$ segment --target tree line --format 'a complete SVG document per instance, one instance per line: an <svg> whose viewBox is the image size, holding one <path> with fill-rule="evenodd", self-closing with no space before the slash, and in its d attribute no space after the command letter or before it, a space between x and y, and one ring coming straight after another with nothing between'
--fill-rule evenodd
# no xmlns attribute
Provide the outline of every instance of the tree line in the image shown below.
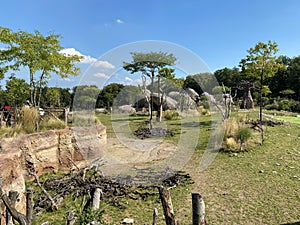
<svg viewBox="0 0 300 225"><path fill-rule="evenodd" d="M286 56L278 56L279 49L276 42L270 41L266 43L260 42L248 50L246 55L236 67L219 69L213 73L192 74L182 78L176 78L173 66L176 65L176 58L172 53L158 52L143 53L139 52L132 52L132 62L124 62L123 69L131 73L140 73L143 80L150 79L150 84L146 88L151 91L150 99L156 91L159 100L166 93L160 91L163 79L168 79L173 81L164 88L166 92L174 90L174 85L183 89L193 88L200 96L203 92L199 84L209 86L213 74L223 87L210 90L211 94L223 90L237 92L237 98L242 99L241 108L252 108L256 101L260 108L268 106L269 108L300 111L300 105L294 102L300 101L300 56L290 58ZM61 35L51 34L45 36L38 31L31 33L20 31L15 32L8 28L0 27L0 79L4 78L5 74L11 73L6 82L5 87L0 89L1 105L7 104L20 106L28 99L35 107L71 107L75 91L81 89L80 104L93 105L98 108L107 108L111 107L115 98L125 86L121 84L110 84L101 89L96 86L82 86L70 88L48 87L47 82L53 73L63 78L80 75L80 71L76 64L82 60L80 56L67 55L60 53L63 48L60 44ZM28 84L25 79L21 79L18 72L22 68L27 68ZM130 95L144 87L132 87ZM118 99L121 105L123 100ZM124 104L129 101L124 99ZM149 99L149 103L154 102Z"/></svg>

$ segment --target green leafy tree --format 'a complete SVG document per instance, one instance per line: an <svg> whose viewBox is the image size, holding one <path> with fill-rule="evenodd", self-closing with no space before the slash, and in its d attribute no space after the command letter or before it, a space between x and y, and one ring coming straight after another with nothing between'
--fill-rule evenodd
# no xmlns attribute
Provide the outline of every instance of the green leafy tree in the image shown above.
<svg viewBox="0 0 300 225"><path fill-rule="evenodd" d="M59 75L61 77L65 78L71 75L79 75L79 68L75 66L75 63L80 61L81 56L76 56L65 55L61 53L62 47L59 42L60 35L51 34L47 36L43 36L39 31L35 31L33 34L22 31L14 32L7 28L0 27L0 43L5 44L4 48L0 50L0 64L1 68L0 70L1 76L10 69L17 70L21 67L28 68L29 72L30 95L33 106L39 106L42 93L42 87L51 76L52 73Z"/></svg>
<svg viewBox="0 0 300 225"><path fill-rule="evenodd" d="M105 108L109 109L113 104L115 100L116 100L120 101L116 103L118 105L122 104L122 100L125 100L121 98L116 98L120 92L124 87L124 84L112 83L106 86L100 91L97 102L97 107L101 108ZM125 94L123 97L127 97Z"/></svg>
<svg viewBox="0 0 300 225"><path fill-rule="evenodd" d="M151 80L151 88L150 92L151 92L150 100L151 104L150 115L150 128L152 128L153 106L154 83L156 77L161 69L166 68L175 64L176 58L172 53L158 52L140 53L142 52L132 52L131 54L132 58L132 62L124 62L123 67L126 71L128 71L132 74L139 72L143 75L150 78Z"/></svg>
<svg viewBox="0 0 300 225"><path fill-rule="evenodd" d="M6 87L5 94L6 102L11 105L17 106L21 106L22 105L29 99L30 95L30 89L29 85L24 79L20 79L13 76L10 76L8 81L6 83Z"/></svg>
<svg viewBox="0 0 300 225"><path fill-rule="evenodd" d="M46 94L45 98L46 96L47 102L49 107L60 107L60 104L61 92L60 88L54 87L50 87L52 88L47 88Z"/></svg>
<svg viewBox="0 0 300 225"><path fill-rule="evenodd" d="M233 88L237 87L239 83L241 78L239 69L235 67L232 69L230 69L226 67L225 68L215 71L214 74L216 78L220 84L222 83L226 86L232 88Z"/></svg>
<svg viewBox="0 0 300 225"><path fill-rule="evenodd" d="M288 87L285 89L290 89L294 91L295 92L294 96L298 96L296 98L296 100L300 101L300 56L299 56L292 59L287 71L288 71Z"/></svg>
<svg viewBox="0 0 300 225"><path fill-rule="evenodd" d="M97 99L100 92L100 90L97 86L91 85L93 86L82 85L84 86L77 86L73 88L73 93L76 95L72 98L73 100L72 105L75 109L76 110L84 110L95 109Z"/></svg>
<svg viewBox="0 0 300 225"><path fill-rule="evenodd" d="M241 60L240 64L242 68L243 73L247 75L251 79L255 80L259 80L260 84L260 114L259 118L261 127L262 127L262 111L263 103L262 99L263 89L263 83L265 78L274 76L279 69L283 69L286 67L281 63L282 61L281 57L276 56L278 50L278 46L276 42L268 41L268 43L259 42L253 47L247 50L248 54L245 58ZM263 143L263 130L262 133L261 131Z"/></svg>

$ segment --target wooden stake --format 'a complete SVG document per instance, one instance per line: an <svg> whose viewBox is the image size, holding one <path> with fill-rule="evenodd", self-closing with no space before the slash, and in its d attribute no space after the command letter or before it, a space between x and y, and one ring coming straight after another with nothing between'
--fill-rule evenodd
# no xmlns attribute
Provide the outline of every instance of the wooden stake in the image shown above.
<svg viewBox="0 0 300 225"><path fill-rule="evenodd" d="M29 223L29 225L31 224L32 217L34 204L33 197L33 189L29 188L28 187L26 194L26 217Z"/></svg>
<svg viewBox="0 0 300 225"><path fill-rule="evenodd" d="M98 210L100 207L100 203L102 191L100 188L96 188L93 196L92 206L92 210Z"/></svg>
<svg viewBox="0 0 300 225"><path fill-rule="evenodd" d="M158 212L157 208L154 208L153 215L153 221L152 225L156 225L157 224Z"/></svg>
<svg viewBox="0 0 300 225"><path fill-rule="evenodd" d="M193 220L193 225L205 225L207 224L205 218L205 205L203 200L200 194L196 193L192 193L192 202Z"/></svg>
<svg viewBox="0 0 300 225"><path fill-rule="evenodd" d="M166 224L167 225L176 225L174 212L172 204L170 192L169 190L164 188L163 186L159 186L158 188L160 197L162 204L163 207Z"/></svg>

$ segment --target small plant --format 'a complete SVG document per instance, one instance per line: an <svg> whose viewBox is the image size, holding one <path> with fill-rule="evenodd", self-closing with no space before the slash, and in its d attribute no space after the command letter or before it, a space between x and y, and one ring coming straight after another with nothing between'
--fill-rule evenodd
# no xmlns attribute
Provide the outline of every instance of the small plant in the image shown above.
<svg viewBox="0 0 300 225"><path fill-rule="evenodd" d="M240 152L242 149L242 144L246 143L251 137L252 134L250 128L246 127L240 127L238 130L237 134L237 138L240 144Z"/></svg>
<svg viewBox="0 0 300 225"><path fill-rule="evenodd" d="M104 210L93 210L89 207L85 210L79 215L78 222L81 225L85 225L95 221L99 222L104 225L105 224L102 219L103 213L104 215Z"/></svg>

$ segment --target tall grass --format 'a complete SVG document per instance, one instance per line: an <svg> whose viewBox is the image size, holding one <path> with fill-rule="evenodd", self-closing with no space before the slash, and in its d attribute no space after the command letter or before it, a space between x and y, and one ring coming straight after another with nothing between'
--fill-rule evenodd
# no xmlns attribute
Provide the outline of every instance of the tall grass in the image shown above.
<svg viewBox="0 0 300 225"><path fill-rule="evenodd" d="M35 108L29 108L23 107L22 110L22 115L21 122L22 126L26 133L32 133L36 131L37 129L38 115L39 117L38 110Z"/></svg>

